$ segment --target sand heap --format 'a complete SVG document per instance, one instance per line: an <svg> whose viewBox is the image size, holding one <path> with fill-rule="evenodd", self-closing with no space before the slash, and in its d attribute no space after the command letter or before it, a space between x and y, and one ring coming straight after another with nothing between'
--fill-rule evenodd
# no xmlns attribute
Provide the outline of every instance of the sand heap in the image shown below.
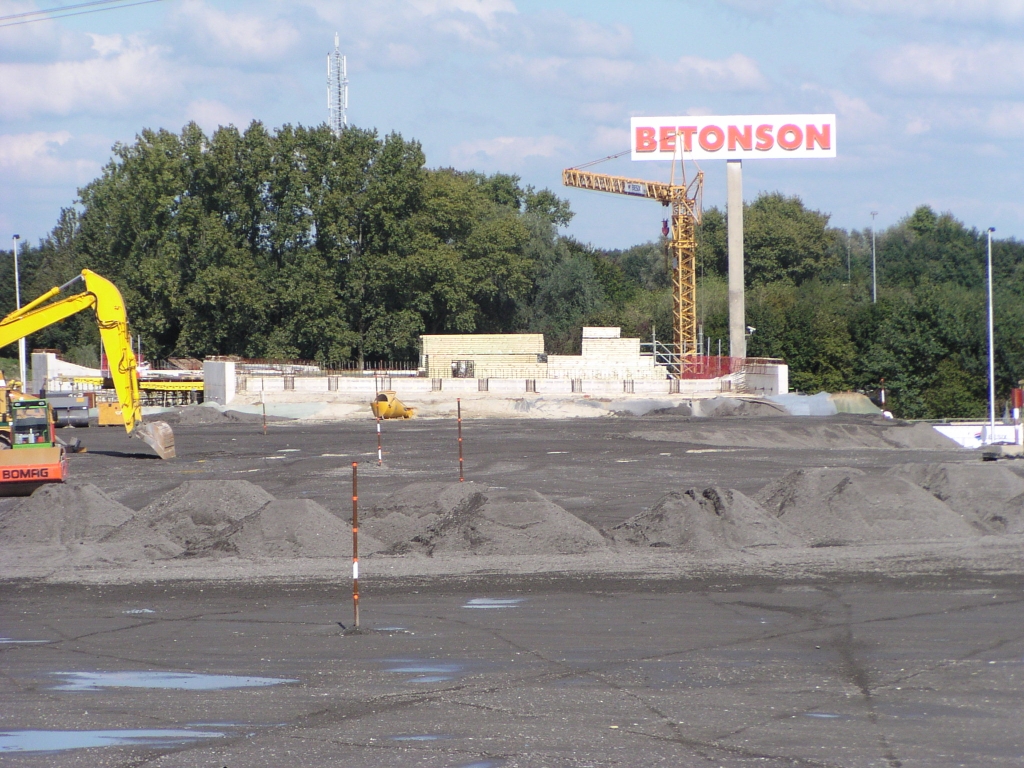
<svg viewBox="0 0 1024 768"><path fill-rule="evenodd" d="M243 480L200 480L186 482L158 498L105 538L104 543L135 543L152 549L152 557L173 556L191 548L201 546L211 539L220 535L236 522L255 512L268 503L274 500L273 496L258 486Z"/></svg>
<svg viewBox="0 0 1024 768"><path fill-rule="evenodd" d="M250 559L317 557L352 557L352 531L351 526L312 500L297 499L293 500L273 500L254 513L238 521L220 535L200 546L190 549L186 554L190 556L206 556L228 554ZM385 545L373 536L360 533L360 556L384 550Z"/></svg>
<svg viewBox="0 0 1024 768"><path fill-rule="evenodd" d="M738 491L713 487L702 490L696 489L669 493L651 508L610 529L607 533L616 542L640 546L669 547L695 554L715 555L726 551L763 547L800 546L800 540L779 521L750 499Z"/></svg>
<svg viewBox="0 0 1024 768"><path fill-rule="evenodd" d="M366 530L385 539L395 553L413 551L430 555L456 553L488 555L573 554L591 551L606 546L605 540L597 530L535 491L514 491L490 488L473 483L426 483L407 487L387 499L375 508L363 525Z"/></svg>
<svg viewBox="0 0 1024 768"><path fill-rule="evenodd" d="M887 474L905 479L927 490L946 505L972 522L981 521L992 531L1000 533L1024 533L1024 478L1004 465L991 462L975 461L961 463L905 464L892 468Z"/></svg>
<svg viewBox="0 0 1024 768"><path fill-rule="evenodd" d="M762 489L755 499L769 512L774 515L809 546L825 546L917 540L938 540L979 536L980 521L973 525L923 489L902 478L890 475L870 477L860 470L852 468L817 468L795 470Z"/></svg>
<svg viewBox="0 0 1024 768"><path fill-rule="evenodd" d="M93 484L70 482L43 486L12 508L0 514L0 544L9 545L35 544L56 545L69 545L98 541L134 515L132 510L112 499Z"/></svg>

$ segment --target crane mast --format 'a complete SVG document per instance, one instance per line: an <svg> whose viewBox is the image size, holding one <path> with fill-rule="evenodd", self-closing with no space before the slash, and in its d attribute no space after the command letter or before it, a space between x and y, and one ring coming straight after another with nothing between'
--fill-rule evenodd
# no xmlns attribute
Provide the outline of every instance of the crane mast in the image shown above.
<svg viewBox="0 0 1024 768"><path fill-rule="evenodd" d="M666 255L673 286L673 338L674 352L670 368L673 376L681 377L685 356L699 354L697 342L696 295L696 227L700 222L703 179L703 172L698 170L688 185L684 174L681 184L657 182L590 172L579 168L571 168L563 171L563 185L571 187L651 199L671 207L670 232Z"/></svg>

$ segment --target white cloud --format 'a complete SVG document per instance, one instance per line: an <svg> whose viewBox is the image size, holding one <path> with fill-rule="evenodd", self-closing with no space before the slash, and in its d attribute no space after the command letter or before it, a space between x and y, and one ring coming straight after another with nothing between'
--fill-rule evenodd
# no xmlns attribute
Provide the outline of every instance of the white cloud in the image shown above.
<svg viewBox="0 0 1024 768"><path fill-rule="evenodd" d="M17 180L46 181L71 181L81 183L96 176L101 164L92 160L77 158L68 159L60 156L60 149L73 138L69 131L58 131L0 135L0 169L5 175Z"/></svg>
<svg viewBox="0 0 1024 768"><path fill-rule="evenodd" d="M518 12L513 0L409 0L409 5L423 16L433 16L454 13L465 14L476 18L489 27L494 27L497 23L498 14L514 14Z"/></svg>
<svg viewBox="0 0 1024 768"><path fill-rule="evenodd" d="M22 119L40 114L63 115L88 113L103 116L126 110L136 111L140 106L163 103L177 95L181 88L181 75L164 57L163 49L142 43L139 39L116 36L94 36L93 48L95 55L84 60L43 63L0 63L0 103L7 105L3 114L6 120Z"/></svg>
<svg viewBox="0 0 1024 768"><path fill-rule="evenodd" d="M508 57L501 68L506 72L518 73L537 84L549 87L561 94L570 94L579 97L605 95L617 91L624 97L630 97L640 90L654 90L690 94L695 91L742 92L766 89L767 83L754 60L738 53L723 59L710 59L686 55L671 63L656 59L636 61L630 59L592 56L572 58L562 56L528 57L516 54Z"/></svg>
<svg viewBox="0 0 1024 768"><path fill-rule="evenodd" d="M1000 102L991 107L984 119L984 124L990 133L997 137L1012 138L1019 138L1024 137L1024 103L1016 102Z"/></svg>
<svg viewBox="0 0 1024 768"><path fill-rule="evenodd" d="M676 90L689 91L693 86L702 90L725 91L747 91L764 89L767 84L755 61L747 56L737 53L723 59L709 59L692 56L682 56L657 78L660 83L665 81Z"/></svg>
<svg viewBox="0 0 1024 768"><path fill-rule="evenodd" d="M243 131L252 121L252 115L232 108L219 101L214 100L200 99L191 102L184 110L184 122L195 121L208 136L219 127L233 125Z"/></svg>
<svg viewBox="0 0 1024 768"><path fill-rule="evenodd" d="M901 92L923 92L974 95L1020 92L1024 86L1024 46L1018 43L995 42L976 46L961 46L910 44L882 53L875 68L875 75L881 83Z"/></svg>
<svg viewBox="0 0 1024 768"><path fill-rule="evenodd" d="M301 37L294 26L285 20L260 16L251 7L243 13L229 14L211 7L202 0L184 0L178 11L177 24L195 39L208 58L212 53L218 58L226 58L236 61L263 61L280 59L294 49Z"/></svg>
<svg viewBox="0 0 1024 768"><path fill-rule="evenodd" d="M868 137L875 138L887 122L886 118L877 112L862 98L850 95L840 90L824 88L814 84L804 84L801 89L805 92L818 93L830 98L837 117L837 129L843 137L862 138Z"/></svg>
<svg viewBox="0 0 1024 768"><path fill-rule="evenodd" d="M606 152L610 154L614 154L629 149L630 143L629 130L624 127L597 126L595 130L590 145L594 152Z"/></svg>
<svg viewBox="0 0 1024 768"><path fill-rule="evenodd" d="M572 145L562 137L552 136L529 137L525 136L505 136L464 142L452 148L451 153L452 160L459 166L469 166L481 161L488 165L505 167L521 165L524 160L531 157L552 158L560 155Z"/></svg>
<svg viewBox="0 0 1024 768"><path fill-rule="evenodd" d="M825 6L841 12L854 13L867 13L888 17L904 17L953 21L971 24L994 21L1015 22L1024 20L1024 3L1020 0L818 0Z"/></svg>

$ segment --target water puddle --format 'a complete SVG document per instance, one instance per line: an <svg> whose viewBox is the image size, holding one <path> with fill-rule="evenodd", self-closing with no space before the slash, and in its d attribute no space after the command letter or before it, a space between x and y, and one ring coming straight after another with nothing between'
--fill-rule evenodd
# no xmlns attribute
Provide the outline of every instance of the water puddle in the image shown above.
<svg viewBox="0 0 1024 768"><path fill-rule="evenodd" d="M526 600L526 598L474 598L467 601L462 607L473 609L497 609L515 607Z"/></svg>
<svg viewBox="0 0 1024 768"><path fill-rule="evenodd" d="M403 742L427 742L445 740L453 738L452 736L440 734L414 734L410 735L398 735L389 737L389 740Z"/></svg>
<svg viewBox="0 0 1024 768"><path fill-rule="evenodd" d="M380 627L372 628L371 631L383 634L403 634L414 635L415 633L405 627L393 626L388 626L384 627Z"/></svg>
<svg viewBox="0 0 1024 768"><path fill-rule="evenodd" d="M227 675L162 672L57 672L52 675L63 679L63 684L52 687L52 690L72 691L96 691L108 688L132 688L194 690L219 690L266 686L298 682L294 679L270 678Z"/></svg>
<svg viewBox="0 0 1024 768"><path fill-rule="evenodd" d="M25 730L0 732L0 753L13 752L53 752L76 749L117 746L171 747L196 740L223 737L224 732L175 729L154 729L150 730L102 730L80 731Z"/></svg>
<svg viewBox="0 0 1024 768"><path fill-rule="evenodd" d="M8 638L0 638L0 644L35 644L48 643L52 641L46 640L19 640Z"/></svg>
<svg viewBox="0 0 1024 768"><path fill-rule="evenodd" d="M137 609L131 609L123 611L122 613L128 615L133 615L152 614L156 612L152 609L144 608L139 608Z"/></svg>
<svg viewBox="0 0 1024 768"><path fill-rule="evenodd" d="M439 663L410 660L392 660L389 667L385 669L387 673L413 675L403 682L414 684L446 682L455 679L464 669L464 665L453 663Z"/></svg>
<svg viewBox="0 0 1024 768"><path fill-rule="evenodd" d="M295 449L287 448L285 449L280 449L276 452L280 453L301 452L301 449Z"/></svg>
<svg viewBox="0 0 1024 768"><path fill-rule="evenodd" d="M834 713L812 712L805 713L802 713L802 716L811 718L822 719L849 719L849 717L847 716Z"/></svg>
<svg viewBox="0 0 1024 768"><path fill-rule="evenodd" d="M502 763L491 761L484 761L482 762L474 762L469 764L465 764L457 768L498 768Z"/></svg>

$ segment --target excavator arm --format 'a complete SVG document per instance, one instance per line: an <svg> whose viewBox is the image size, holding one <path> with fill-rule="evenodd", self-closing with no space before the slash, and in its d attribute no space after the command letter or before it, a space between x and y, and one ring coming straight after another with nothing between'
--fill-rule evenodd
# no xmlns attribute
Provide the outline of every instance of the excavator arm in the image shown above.
<svg viewBox="0 0 1024 768"><path fill-rule="evenodd" d="M122 411L126 431L131 436L141 438L155 450L162 459L175 457L174 437L171 428L163 421L143 425L135 357L132 351L126 312L120 292L111 282L89 270L83 270L81 274L62 286L53 288L24 307L0 319L0 348L84 310L94 309L103 345L107 355L111 377ZM49 303L45 303L79 280L84 280L86 291Z"/></svg>

